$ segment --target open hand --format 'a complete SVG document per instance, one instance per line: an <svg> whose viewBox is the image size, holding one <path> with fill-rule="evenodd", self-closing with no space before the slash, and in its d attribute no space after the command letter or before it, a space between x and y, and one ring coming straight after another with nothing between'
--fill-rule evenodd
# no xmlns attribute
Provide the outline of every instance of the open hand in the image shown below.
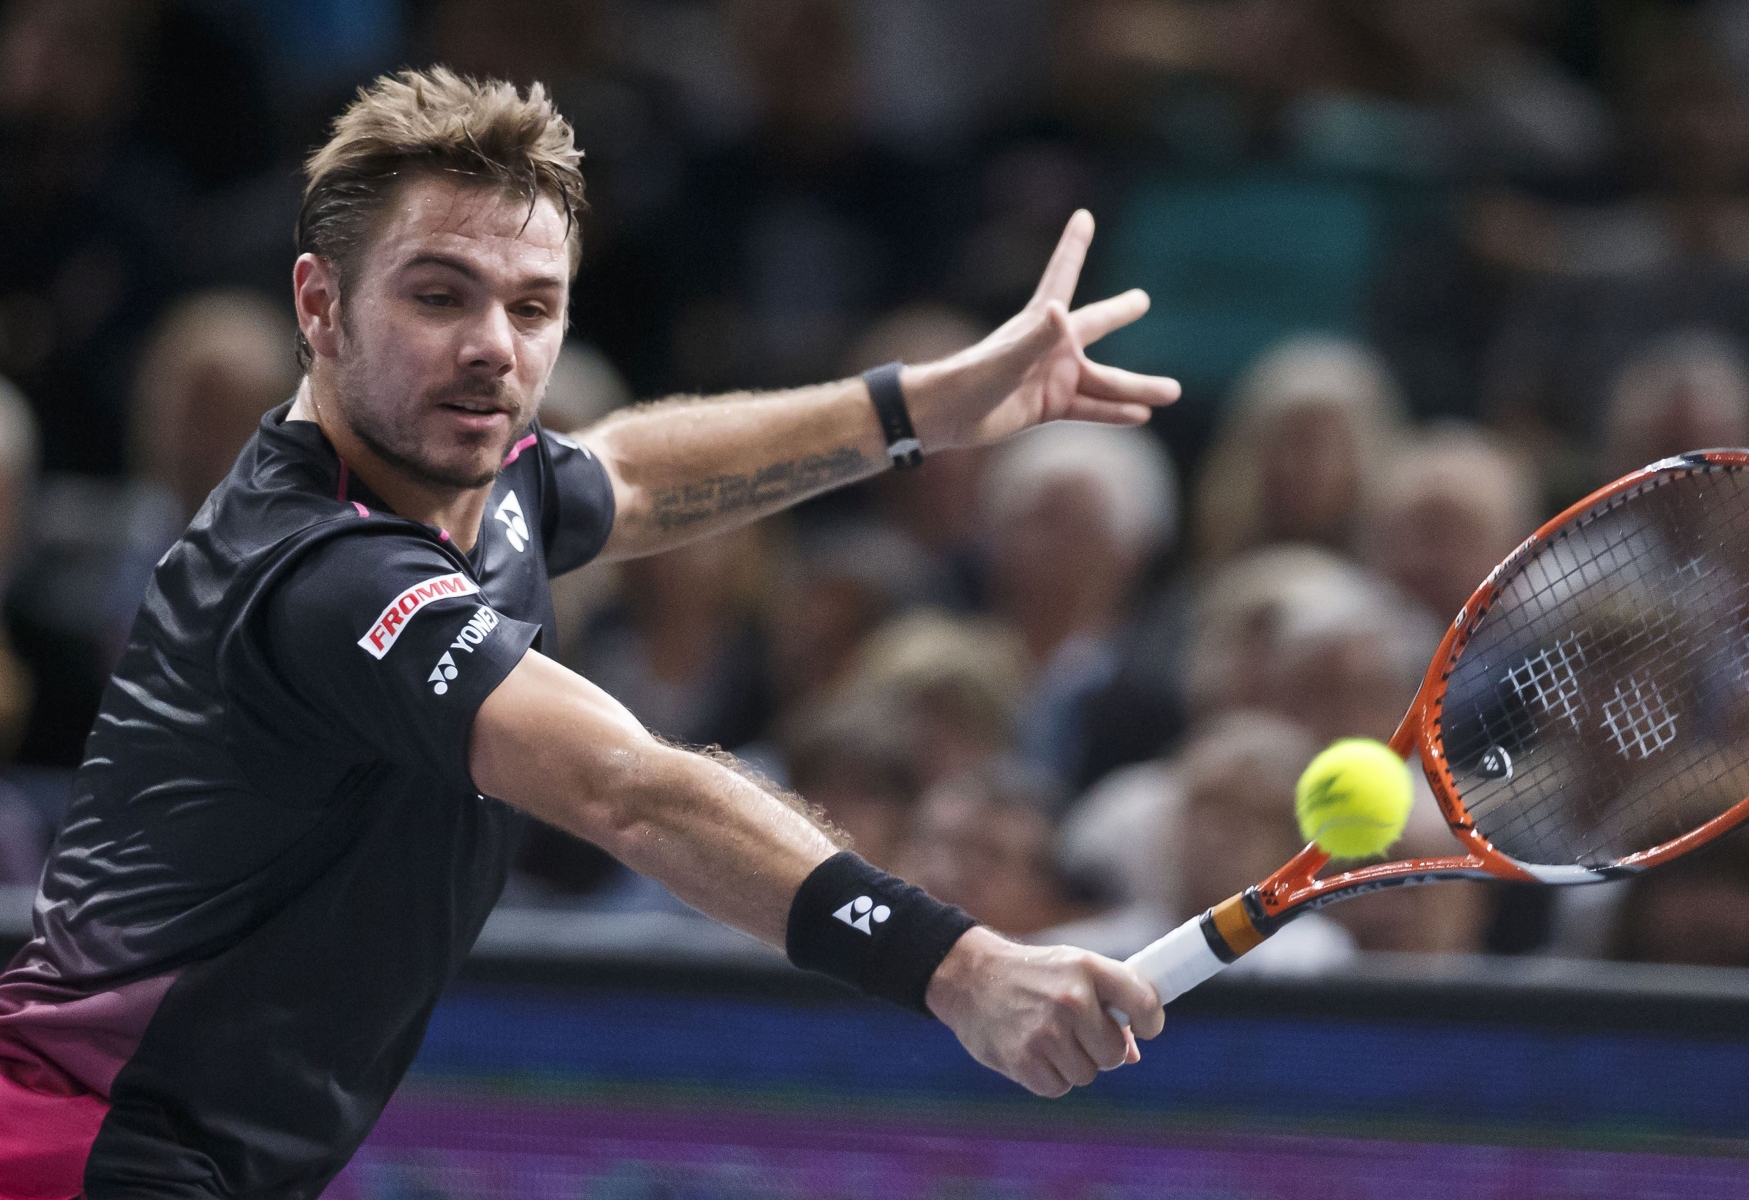
<svg viewBox="0 0 1749 1200"><path fill-rule="evenodd" d="M1090 952L1066 946L1045 947L1015 944L979 926L965 933L932 977L926 996L930 1009L954 1031L973 1058L1041 1096L1056 1097L1096 1079L1097 1073L1140 1060L1135 1037L1152 1038L1162 1030L1165 1015L1156 989L1131 968ZM1110 1009L1133 1014L1131 1026L1119 1025Z"/></svg>
<svg viewBox="0 0 1749 1200"><path fill-rule="evenodd" d="M1030 301L1019 313L972 347L939 362L906 367L901 377L913 421L926 451L993 442L1045 421L1064 419L1130 425L1145 423L1153 408L1176 401L1182 389L1174 379L1135 373L1090 361L1084 347L1143 316L1149 305L1147 294L1138 288L1068 311L1095 227L1091 213L1079 209L1070 219Z"/></svg>

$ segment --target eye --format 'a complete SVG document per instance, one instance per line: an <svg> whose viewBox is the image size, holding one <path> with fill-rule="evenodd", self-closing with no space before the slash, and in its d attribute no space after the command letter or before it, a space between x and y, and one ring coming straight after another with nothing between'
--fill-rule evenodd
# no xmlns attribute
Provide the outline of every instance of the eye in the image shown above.
<svg viewBox="0 0 1749 1200"><path fill-rule="evenodd" d="M546 308L542 305L532 302L516 306L514 310L515 314L523 319L532 321L544 318L547 314Z"/></svg>
<svg viewBox="0 0 1749 1200"><path fill-rule="evenodd" d="M429 307L446 307L454 304L454 298L446 293L438 293L434 292L422 294L417 297L418 302Z"/></svg>

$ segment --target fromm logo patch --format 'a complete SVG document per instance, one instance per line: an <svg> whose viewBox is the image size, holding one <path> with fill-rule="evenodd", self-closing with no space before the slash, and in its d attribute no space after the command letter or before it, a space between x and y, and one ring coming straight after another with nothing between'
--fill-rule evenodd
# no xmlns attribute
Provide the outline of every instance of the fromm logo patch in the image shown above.
<svg viewBox="0 0 1749 1200"><path fill-rule="evenodd" d="M393 600L357 644L379 661L388 653L411 617L428 604L440 599L477 593L479 587L463 573L459 572L431 578L411 586Z"/></svg>

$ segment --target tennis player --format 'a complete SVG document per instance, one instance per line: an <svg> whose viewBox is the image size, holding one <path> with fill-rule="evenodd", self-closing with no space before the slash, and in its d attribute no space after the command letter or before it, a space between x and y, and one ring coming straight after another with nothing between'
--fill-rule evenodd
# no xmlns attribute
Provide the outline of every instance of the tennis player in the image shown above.
<svg viewBox="0 0 1749 1200"><path fill-rule="evenodd" d="M546 657L555 625L547 579L597 557L636 557L716 532L940 448L986 443L1052 418L1137 424L1178 385L1089 363L1081 347L1142 314L1139 291L1067 311L1092 228L1085 213L1072 219L1031 304L983 342L947 360L794 391L644 406L574 439L541 430L534 413L564 336L583 187L571 131L537 85L527 94L433 70L380 79L346 111L309 165L293 284L305 376L294 400L272 411L156 573L94 728L35 909L34 937L0 979L0 1197L316 1197L364 1139L417 1051L430 1014L498 898L524 812L589 838L693 905L867 992L940 1017L976 1058L1040 1094L1056 1095L1138 1055L1108 1006L1133 1014L1135 1035L1154 1036L1163 1020L1155 989L1125 966L1075 949L1017 946L847 852L797 802L743 776L723 757L664 745L605 693Z"/></svg>

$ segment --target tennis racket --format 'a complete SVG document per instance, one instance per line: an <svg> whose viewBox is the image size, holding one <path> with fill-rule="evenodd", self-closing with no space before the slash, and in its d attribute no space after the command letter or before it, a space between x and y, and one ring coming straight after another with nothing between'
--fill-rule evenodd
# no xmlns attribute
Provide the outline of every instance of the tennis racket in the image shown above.
<svg viewBox="0 0 1749 1200"><path fill-rule="evenodd" d="M1569 886L1627 877L1705 845L1749 816L1749 450L1709 450L1663 460L1604 487L1542 526L1495 569L1457 614L1389 745L1406 760L1416 754L1462 854L1363 866L1319 878L1330 857L1311 843L1268 878L1193 918L1127 960L1170 1002L1251 950L1297 915L1379 889L1454 880L1494 879Z"/></svg>

